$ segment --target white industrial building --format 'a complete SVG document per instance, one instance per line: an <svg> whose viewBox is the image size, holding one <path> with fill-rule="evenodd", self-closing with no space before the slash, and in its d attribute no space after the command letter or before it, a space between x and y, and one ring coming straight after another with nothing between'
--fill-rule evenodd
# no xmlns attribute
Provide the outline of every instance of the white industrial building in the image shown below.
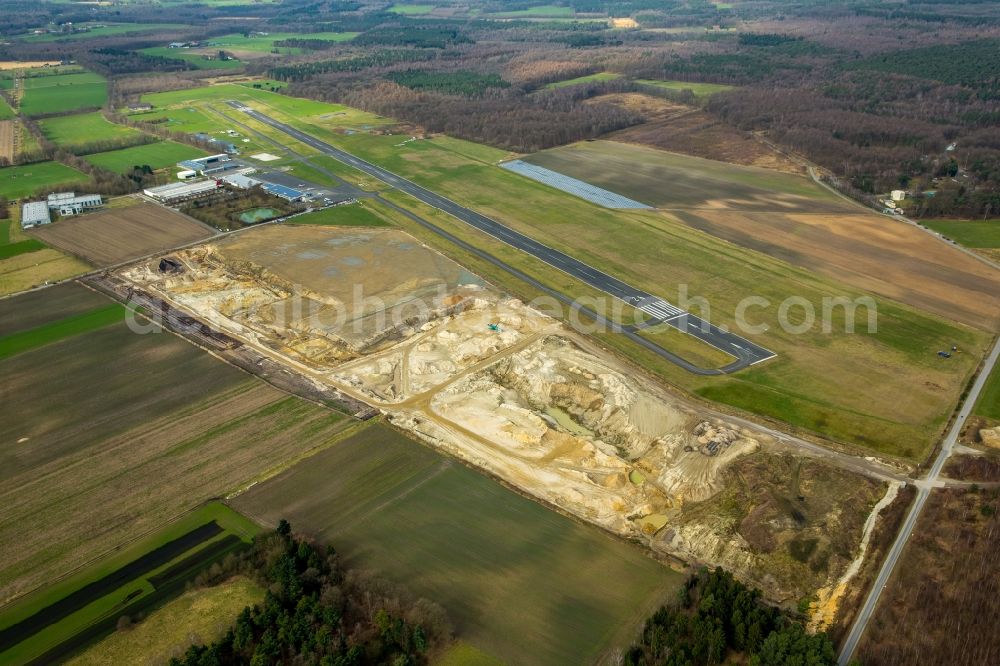
<svg viewBox="0 0 1000 666"><path fill-rule="evenodd" d="M222 181L234 187L241 189L250 189L262 183L260 181L242 174L234 174L232 175L222 177Z"/></svg>
<svg viewBox="0 0 1000 666"><path fill-rule="evenodd" d="M100 207L103 203L102 196L97 194L81 195L77 195L73 192L51 193L47 198L47 207L51 210L57 210L61 216L69 216L79 214L85 211Z"/></svg>
<svg viewBox="0 0 1000 666"><path fill-rule="evenodd" d="M174 202L206 195L214 191L219 187L219 183L211 178L193 181L179 182L151 188L145 189L143 194L162 202Z"/></svg>
<svg viewBox="0 0 1000 666"><path fill-rule="evenodd" d="M21 225L23 229L27 229L50 223L51 221L49 213L49 208L46 202L41 201L37 202L31 202L23 204L21 216Z"/></svg>

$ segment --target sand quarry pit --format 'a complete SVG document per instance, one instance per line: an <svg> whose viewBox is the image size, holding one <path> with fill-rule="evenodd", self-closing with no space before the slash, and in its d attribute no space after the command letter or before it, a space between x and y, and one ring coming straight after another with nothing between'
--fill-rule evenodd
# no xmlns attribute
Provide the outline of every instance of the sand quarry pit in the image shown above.
<svg viewBox="0 0 1000 666"><path fill-rule="evenodd" d="M858 552L868 516L887 485L790 452L763 430L741 424L668 391L555 320L500 292L401 231L270 225L127 267L118 272L136 286L261 350L290 369L381 409L396 426L565 512L662 553L729 568L777 601L794 601L836 583ZM822 538L835 525L837 540Z"/></svg>

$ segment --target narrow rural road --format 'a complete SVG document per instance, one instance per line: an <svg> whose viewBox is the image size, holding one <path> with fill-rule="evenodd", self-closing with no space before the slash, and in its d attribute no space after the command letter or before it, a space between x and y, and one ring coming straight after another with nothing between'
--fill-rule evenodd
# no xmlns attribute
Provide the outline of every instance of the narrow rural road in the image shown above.
<svg viewBox="0 0 1000 666"><path fill-rule="evenodd" d="M946 462L953 452L964 424L974 408L977 400L1000 355L1000 337L998 337L967 397L960 407L953 424L942 444L941 449L926 477L914 483L918 490L916 498L850 631L843 644L838 661L839 666L846 666L853 656L872 616L882 593L888 582L912 533L931 491L936 484L938 477Z"/></svg>
<svg viewBox="0 0 1000 666"><path fill-rule="evenodd" d="M726 374L775 357L773 352L729 331L714 325L659 298L530 237L391 172L238 102L229 101L230 106L345 164L371 176L396 189L412 196L426 204L445 212L474 228L504 243L527 253L547 264L611 296L652 315L661 321L738 359L720 371ZM653 351L670 361L695 374L720 374L719 370L706 370L668 353L657 345L645 344ZM443 236L440 229L425 224ZM455 237L447 234L449 241Z"/></svg>

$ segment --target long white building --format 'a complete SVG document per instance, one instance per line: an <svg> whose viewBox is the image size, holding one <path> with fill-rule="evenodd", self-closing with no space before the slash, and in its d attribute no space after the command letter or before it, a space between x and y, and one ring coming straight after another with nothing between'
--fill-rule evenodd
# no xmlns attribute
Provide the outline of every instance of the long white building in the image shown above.
<svg viewBox="0 0 1000 666"><path fill-rule="evenodd" d="M198 180L172 183L156 187L144 189L144 194L157 200L165 203L179 201L205 195L216 190L220 185L213 179Z"/></svg>
<svg viewBox="0 0 1000 666"><path fill-rule="evenodd" d="M52 222L51 221L47 202L40 201L36 202L30 202L23 204L21 216L21 225L23 229L27 229Z"/></svg>

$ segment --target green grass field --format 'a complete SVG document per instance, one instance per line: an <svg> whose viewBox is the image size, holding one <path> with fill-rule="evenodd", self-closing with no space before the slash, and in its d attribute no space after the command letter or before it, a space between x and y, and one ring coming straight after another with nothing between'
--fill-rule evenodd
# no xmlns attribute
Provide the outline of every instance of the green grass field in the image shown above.
<svg viewBox="0 0 1000 666"><path fill-rule="evenodd" d="M1000 421L1000 366L996 366L988 379L976 404L974 411L975 414L989 419Z"/></svg>
<svg viewBox="0 0 1000 666"><path fill-rule="evenodd" d="M618 79L622 76L616 73L608 72L600 72L593 74L579 77L562 81L550 83L545 86L546 89L551 89L598 81L605 81Z"/></svg>
<svg viewBox="0 0 1000 666"><path fill-rule="evenodd" d="M245 63L239 60L226 60L208 59L204 54L192 52L192 49L181 49L165 47L152 47L148 48L140 49L140 52L151 56L155 56L185 61L199 69L235 69L243 67Z"/></svg>
<svg viewBox="0 0 1000 666"><path fill-rule="evenodd" d="M256 486L234 500L233 506L272 525L285 516L295 529L334 545L349 567L372 569L445 607L457 629L458 638L507 663L591 663L612 647L626 645L651 610L676 591L683 577L649 558L639 548L560 515L382 425L374 423L266 483Z"/></svg>
<svg viewBox="0 0 1000 666"><path fill-rule="evenodd" d="M183 160L206 155L206 152L194 147L169 141L135 146L134 147L87 155L84 159L93 164L115 172L124 172L136 165L149 165L153 170L172 166Z"/></svg>
<svg viewBox="0 0 1000 666"><path fill-rule="evenodd" d="M237 51L263 52L268 53L276 49L282 54L297 54L310 52L310 50L294 47L276 47L275 42L298 38L300 39L321 40L331 42L341 42L350 40L357 36L357 32L281 33L271 32L267 35L245 37L241 34L233 34L210 38L207 43L210 48ZM179 49L169 49L175 52Z"/></svg>
<svg viewBox="0 0 1000 666"><path fill-rule="evenodd" d="M315 211L297 216L289 220L289 224L298 224L332 226L364 226L373 227L390 226L389 222L378 213L374 211L370 205L361 203L354 203Z"/></svg>
<svg viewBox="0 0 1000 666"><path fill-rule="evenodd" d="M0 337L0 359L8 357L70 337L101 328L123 320L126 313L124 306L116 303L110 303L94 310L47 323L36 328Z"/></svg>
<svg viewBox="0 0 1000 666"><path fill-rule="evenodd" d="M0 168L0 195L11 200L30 196L38 192L49 191L83 185L89 181L89 177L83 173L57 162L51 161L25 165Z"/></svg>
<svg viewBox="0 0 1000 666"><path fill-rule="evenodd" d="M103 106L107 99L107 83L102 77L91 72L73 73L31 77L25 79L25 89L21 103L20 111L23 115L30 116Z"/></svg>
<svg viewBox="0 0 1000 666"><path fill-rule="evenodd" d="M186 29L192 27L186 24L168 23L116 23L114 24L101 24L102 27L93 27L85 32L78 32L67 34L51 33L39 35L27 35L21 39L27 42L47 42L68 40L69 41L83 40L109 36ZM90 27L90 24L83 24L77 27Z"/></svg>
<svg viewBox="0 0 1000 666"><path fill-rule="evenodd" d="M919 223L969 248L1000 248L1000 219L978 220L970 220L966 221L938 219L921 219Z"/></svg>
<svg viewBox="0 0 1000 666"><path fill-rule="evenodd" d="M503 11L490 14L488 16L507 18L525 18L572 17L575 13L572 7L567 6L547 5L539 5L527 9L511 11Z"/></svg>
<svg viewBox="0 0 1000 666"><path fill-rule="evenodd" d="M25 240L11 243L6 241L0 243L0 260L6 259L30 252L34 252L45 248L46 246L38 240L32 239ZM5 222L3 226L6 232L9 222Z"/></svg>
<svg viewBox="0 0 1000 666"><path fill-rule="evenodd" d="M734 86L719 84L661 80L640 79L635 82L644 85L672 90L691 90L697 98L705 98L717 93L734 89Z"/></svg>
<svg viewBox="0 0 1000 666"><path fill-rule="evenodd" d="M104 666L108 664L133 664L166 662L173 650L187 646L193 636L207 644L221 637L245 607L262 603L265 591L246 578L239 577L210 588L196 588L156 610L138 624L130 626L127 630L116 632L67 662L68 666Z"/></svg>
<svg viewBox="0 0 1000 666"><path fill-rule="evenodd" d="M594 141L577 143L536 153L525 157L526 161L593 184L653 206L669 209L695 209L718 206L720 202L732 209L772 211L779 207L790 212L856 212L854 208L807 177L756 167L742 166L610 141Z"/></svg>
<svg viewBox="0 0 1000 666"><path fill-rule="evenodd" d="M423 15L428 14L434 10L437 6L430 4L393 4L388 11L403 15Z"/></svg>
<svg viewBox="0 0 1000 666"><path fill-rule="evenodd" d="M68 148L79 146L101 141L110 141L134 138L142 135L137 130L107 121L100 112L88 113L42 119L38 121L44 135L58 146Z"/></svg>
<svg viewBox="0 0 1000 666"><path fill-rule="evenodd" d="M78 610L21 641L0 655L4 663L24 663L69 640L98 621L110 619L114 622L121 615L128 614L133 604L142 607L150 603L155 605L143 609L147 611L183 592L183 582L173 594L166 594L150 580L196 552L232 534L246 544L260 530L255 524L221 503L211 502L195 510L153 534L147 536L65 578L26 597L0 611L0 630L27 618L69 595L102 578L151 551L211 521L215 521L224 530L209 540L198 544L148 572L125 582Z"/></svg>
<svg viewBox="0 0 1000 666"><path fill-rule="evenodd" d="M13 110L8 103L4 97L0 97L0 120L9 120L15 118L16 114Z"/></svg>

